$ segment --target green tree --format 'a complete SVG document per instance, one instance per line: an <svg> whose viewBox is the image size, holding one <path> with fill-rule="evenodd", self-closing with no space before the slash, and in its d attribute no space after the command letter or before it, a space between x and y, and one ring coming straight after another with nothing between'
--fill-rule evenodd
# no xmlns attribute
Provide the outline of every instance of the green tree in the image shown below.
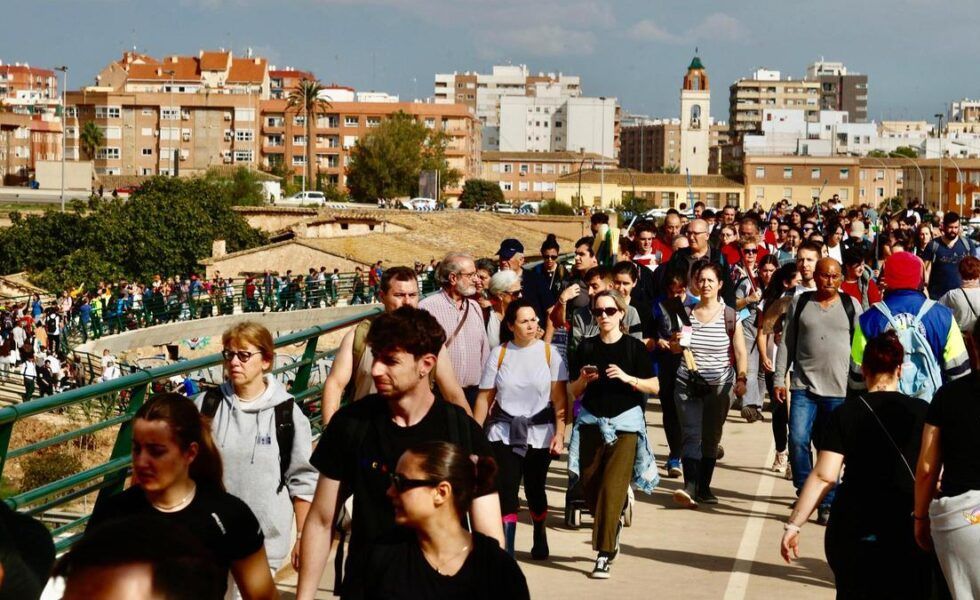
<svg viewBox="0 0 980 600"><path fill-rule="evenodd" d="M916 149L909 146L902 146L895 149L890 155L891 156L905 157L914 159L918 157L918 153Z"/></svg>
<svg viewBox="0 0 980 600"><path fill-rule="evenodd" d="M105 136L103 130L93 121L88 121L82 127L79 133L79 138L82 151L89 159L94 159L97 148L105 145Z"/></svg>
<svg viewBox="0 0 980 600"><path fill-rule="evenodd" d="M889 154L882 150L875 149L868 152L866 156L874 158L885 158L889 156Z"/></svg>
<svg viewBox="0 0 980 600"><path fill-rule="evenodd" d="M460 172L449 167L445 154L449 139L445 133L434 131L404 112L397 112L356 143L350 154L351 158L347 173L347 185L351 195L357 201L369 201L416 195L418 191L418 179L422 170L438 170L441 190L455 185L460 179Z"/></svg>
<svg viewBox="0 0 980 600"><path fill-rule="evenodd" d="M208 171L205 176L206 180L222 188L228 201L237 206L262 206L265 202L265 195L261 186L258 173L244 166L239 166L232 171L230 175L225 171L213 168Z"/></svg>
<svg viewBox="0 0 980 600"><path fill-rule="evenodd" d="M496 182L480 179L470 179L465 182L459 200L461 208L473 208L481 204L492 205L504 201L504 194L500 187Z"/></svg>
<svg viewBox="0 0 980 600"><path fill-rule="evenodd" d="M307 185L312 186L314 181L315 139L314 140L315 123L317 116L323 113L332 106L329 102L321 98L320 94L324 89L318 80L303 79L287 98L287 106L294 111L305 115L306 159L306 169L305 167Z"/></svg>
<svg viewBox="0 0 980 600"><path fill-rule="evenodd" d="M539 215L574 215L575 211L571 206L555 199L551 199L541 203L539 210Z"/></svg>

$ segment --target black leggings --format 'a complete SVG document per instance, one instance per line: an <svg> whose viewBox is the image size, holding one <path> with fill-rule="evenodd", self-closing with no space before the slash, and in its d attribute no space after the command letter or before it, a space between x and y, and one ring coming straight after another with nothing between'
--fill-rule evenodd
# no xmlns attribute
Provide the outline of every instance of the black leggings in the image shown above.
<svg viewBox="0 0 980 600"><path fill-rule="evenodd" d="M775 399L774 388L774 373L770 372L765 372L765 379L766 387L770 401L770 407L772 414L772 427L773 437L777 452L785 452L787 449L788 435L788 406L787 402L779 402Z"/></svg>
<svg viewBox="0 0 980 600"><path fill-rule="evenodd" d="M548 448L540 449L528 448L525 457L521 457L513 451L512 447L501 442L490 442L498 468L497 480L502 516L517 514L519 510L519 489L522 479L529 509L532 514L541 515L547 511L546 478L552 457Z"/></svg>
<svg viewBox="0 0 980 600"><path fill-rule="evenodd" d="M661 387L659 395L662 413L663 426L669 450L668 459L680 459L682 439L680 423L674 396L677 370L681 364L679 359L672 356L658 362L658 369Z"/></svg>

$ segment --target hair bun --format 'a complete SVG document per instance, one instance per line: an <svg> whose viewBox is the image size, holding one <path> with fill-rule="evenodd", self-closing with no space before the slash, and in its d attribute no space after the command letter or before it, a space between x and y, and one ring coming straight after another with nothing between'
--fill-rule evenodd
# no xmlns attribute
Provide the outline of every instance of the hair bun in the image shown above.
<svg viewBox="0 0 980 600"><path fill-rule="evenodd" d="M557 238L555 234L553 233L549 233L548 235L547 233L546 241L557 241Z"/></svg>

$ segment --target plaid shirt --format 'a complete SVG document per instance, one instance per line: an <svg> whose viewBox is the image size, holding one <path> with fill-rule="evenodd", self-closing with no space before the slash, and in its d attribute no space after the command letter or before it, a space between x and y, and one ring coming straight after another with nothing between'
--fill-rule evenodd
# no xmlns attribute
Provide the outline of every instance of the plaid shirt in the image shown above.
<svg viewBox="0 0 980 600"><path fill-rule="evenodd" d="M483 368L490 354L490 349L480 306L476 301L469 299L459 308L444 290L423 299L418 306L432 314L444 329L449 343L447 349L460 386L466 387L479 385ZM457 329L464 316L466 320L454 339L448 340Z"/></svg>

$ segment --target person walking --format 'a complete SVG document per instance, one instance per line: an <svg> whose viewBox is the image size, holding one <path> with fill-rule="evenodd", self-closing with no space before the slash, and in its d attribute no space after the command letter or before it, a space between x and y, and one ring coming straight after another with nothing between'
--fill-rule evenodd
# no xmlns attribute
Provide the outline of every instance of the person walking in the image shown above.
<svg viewBox="0 0 980 600"><path fill-rule="evenodd" d="M310 423L294 399L275 376L268 373L274 364L275 350L272 336L266 328L256 322L242 322L225 331L222 336L222 353L226 378L219 388L198 396L194 401L203 414L210 419L211 431L224 462L224 482L227 490L243 500L256 512L263 531L268 565L273 573L288 560L296 569L300 550L300 536L292 547L289 540L294 518L297 532L302 531L316 485L317 473L309 461L312 450L312 435Z"/></svg>
<svg viewBox="0 0 980 600"><path fill-rule="evenodd" d="M616 291L602 291L592 299L592 312L598 322L599 334L585 339L576 350L571 365L578 376L570 385L569 391L572 397L582 396L582 407L576 419L570 441L568 465L570 489L581 483L587 507L594 517L592 543L597 555L591 577L599 579L609 579L611 564L619 551L619 537L623 524L622 515L627 499L629 484L650 494L659 481L656 464L649 447L643 410L646 394L658 394L659 382L652 372L652 366L641 341L626 334L624 321L627 305Z"/></svg>
<svg viewBox="0 0 980 600"><path fill-rule="evenodd" d="M437 277L441 290L420 301L418 306L433 315L443 328L446 336L445 344L449 351L450 361L471 408L475 402L483 367L490 353L490 348L480 306L472 297L476 291L473 281L476 276L474 259L468 254L454 252L447 255L438 266Z"/></svg>
<svg viewBox="0 0 980 600"><path fill-rule="evenodd" d="M474 463L466 452L457 445L444 442L422 442L409 447L401 456L391 474L387 494L394 508L394 521L412 534L393 536L373 546L367 561L370 577L364 593L366 600L442 600L446 598L466 598L474 600L528 600L530 596L526 580L517 563L500 548L496 540L478 532L469 532L461 525L470 511L473 498L481 496L493 489L496 468L492 458L482 457Z"/></svg>
<svg viewBox="0 0 980 600"><path fill-rule="evenodd" d="M525 300L515 300L507 307L500 333L502 343L492 351L484 369L473 417L484 426L499 469L498 478L506 550L513 557L519 504L518 493L522 480L533 525L532 559L542 560L549 556L546 528L547 509L546 480L552 458L559 456L564 446L567 402L566 383L569 375L559 352L547 342L538 339L539 321L533 305Z"/></svg>
<svg viewBox="0 0 980 600"><path fill-rule="evenodd" d="M489 347L492 349L497 347L502 343L501 328L507 308L512 302L522 297L521 280L517 272L510 270L500 270L492 276L488 288L488 297L491 307L487 317L486 330Z"/></svg>
<svg viewBox="0 0 980 600"><path fill-rule="evenodd" d="M843 403L848 388L848 371L851 342L861 308L856 300L837 291L842 277L840 265L833 259L823 258L816 262L815 275L816 291L803 293L793 299L788 306L776 360L774 393L778 402L790 401L789 418L789 455L794 485L799 495L812 468L811 442L820 450L820 437L813 434L824 430L832 412ZM818 523L827 524L834 493L830 489L818 511ZM806 261L798 260L802 276ZM785 381L793 366L788 389ZM805 246L800 249L801 255L806 250Z"/></svg>
<svg viewBox="0 0 980 600"><path fill-rule="evenodd" d="M975 346L972 339L972 331L980 313L980 259L972 256L963 258L958 265L958 269L962 282L959 287L949 291L939 299L939 303L951 309L957 324L964 338L964 341L971 359L971 366L974 371L980 370L980 358L974 350Z"/></svg>
<svg viewBox="0 0 980 600"><path fill-rule="evenodd" d="M957 267L960 261L967 256L977 256L980 251L976 242L969 238L961 235L960 216L956 211L948 211L943 215L942 226L942 236L934 239L928 244L920 256L925 266L925 279L928 285L929 298L939 299L947 292L958 287L962 283Z"/></svg>
<svg viewBox="0 0 980 600"><path fill-rule="evenodd" d="M939 389L928 408L916 470L914 521L915 540L922 550L934 551L953 597L957 600L980 597L980 541L976 526L980 521L976 509L980 502L980 470L976 458L980 449L980 404L976 401L980 393L980 374L975 372L970 376L948 382ZM975 324L972 336L975 344L980 337L980 328Z"/></svg>
<svg viewBox="0 0 980 600"><path fill-rule="evenodd" d="M741 414L747 422L752 423L763 419L762 408L763 408L764 370L760 368L760 352L756 341L757 333L756 320L764 289L764 284L761 279L758 257L761 247L757 236L744 236L736 242L740 259L733 269L736 301L735 306L743 331L747 356L746 370L747 382L745 395L742 399ZM770 277L774 267L768 266ZM746 219L743 223L755 223Z"/></svg>
<svg viewBox="0 0 980 600"><path fill-rule="evenodd" d="M809 474L788 522L780 546L781 556L788 562L799 558L801 530L824 496L832 490L842 472L825 535L826 559L834 573L838 598L881 598L926 599L930 597L932 580L930 556L915 546L912 512L914 501L915 477L912 466L918 457L928 405L925 401L897 392L904 352L896 333L889 331L869 341L863 355L863 372L868 385L868 392L847 400L833 412L823 436L816 464Z"/></svg>
<svg viewBox="0 0 980 600"><path fill-rule="evenodd" d="M691 329L690 342L680 339L672 343L684 349L674 394L682 430L682 465L685 485L674 493L674 501L681 506L697 509L698 503L717 504L718 500L710 490L724 424L734 395L742 398L745 394L747 361L743 330L734 309L721 302L721 296L724 283L723 272L718 264L707 262L695 265L693 286L700 300L682 315Z"/></svg>

